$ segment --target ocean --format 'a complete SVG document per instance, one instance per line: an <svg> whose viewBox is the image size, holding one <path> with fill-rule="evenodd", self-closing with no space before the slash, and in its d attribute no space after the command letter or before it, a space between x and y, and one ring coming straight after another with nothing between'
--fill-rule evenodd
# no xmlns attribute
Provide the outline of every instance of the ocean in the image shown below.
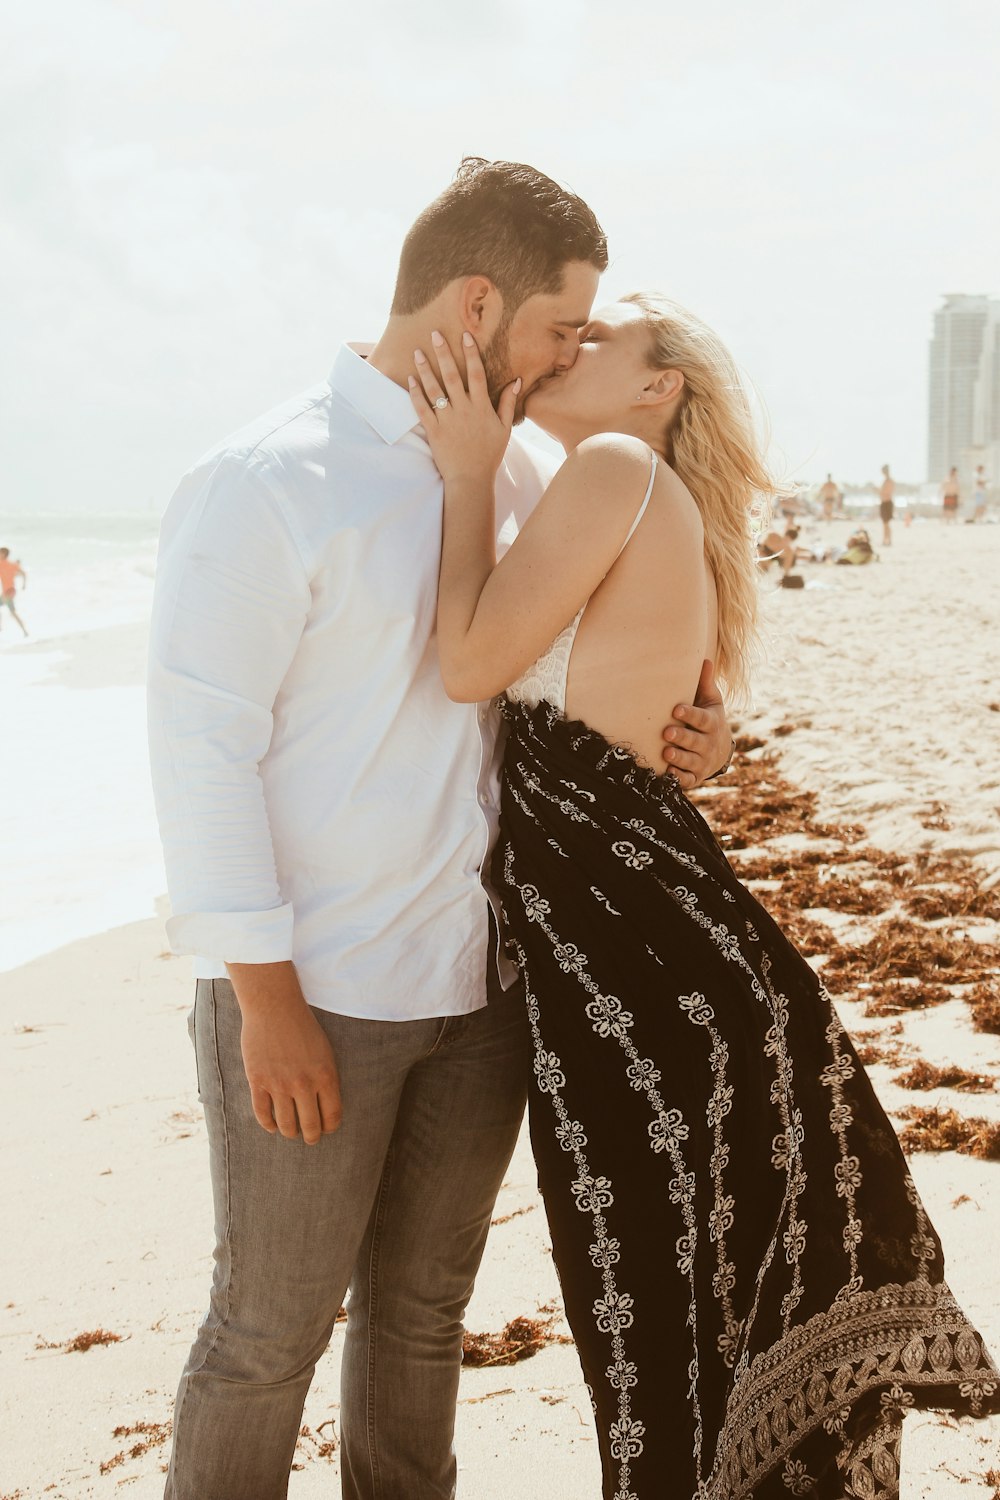
<svg viewBox="0 0 1000 1500"><path fill-rule="evenodd" d="M159 517L145 514L63 515L59 514L19 515L0 518L0 546L9 546L11 557L22 562L29 584L17 608L35 640L148 617L150 604ZM5 616L0 622L0 637L9 640L12 622ZM13 634L20 635L15 624Z"/></svg>
<svg viewBox="0 0 1000 1500"><path fill-rule="evenodd" d="M0 623L0 974L64 944L152 914L165 885L146 759L144 687L147 626L152 595L158 518L151 515L48 515L0 518L0 541L24 567L29 584L16 605L31 634L25 639L6 610Z"/></svg>

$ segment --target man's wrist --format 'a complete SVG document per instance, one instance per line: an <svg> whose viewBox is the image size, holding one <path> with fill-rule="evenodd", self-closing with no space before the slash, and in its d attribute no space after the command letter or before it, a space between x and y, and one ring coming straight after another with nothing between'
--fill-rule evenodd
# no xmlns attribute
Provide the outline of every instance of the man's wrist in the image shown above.
<svg viewBox="0 0 1000 1500"><path fill-rule="evenodd" d="M263 964L225 963L242 1013L256 1015L278 1011L286 1012L306 1003L294 964L290 960Z"/></svg>
<svg viewBox="0 0 1000 1500"><path fill-rule="evenodd" d="M728 772L733 762L735 751L735 743L731 744L728 757L723 765L716 771L706 778L706 781L715 779L723 775Z"/></svg>

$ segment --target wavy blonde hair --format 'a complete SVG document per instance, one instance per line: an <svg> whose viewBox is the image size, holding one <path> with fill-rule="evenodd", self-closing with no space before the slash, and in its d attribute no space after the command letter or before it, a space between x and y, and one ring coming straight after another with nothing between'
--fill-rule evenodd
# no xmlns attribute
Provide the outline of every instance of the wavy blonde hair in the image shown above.
<svg viewBox="0 0 1000 1500"><path fill-rule="evenodd" d="M655 369L677 369L685 376L681 400L665 436L668 460L694 497L703 520L706 555L715 577L718 600L717 675L734 701L745 701L749 693L750 670L757 651L758 583L755 536L765 520L777 487L765 464L748 399L735 362L716 334L692 313L658 293L634 292L620 299L641 309L651 340L651 362Z"/></svg>

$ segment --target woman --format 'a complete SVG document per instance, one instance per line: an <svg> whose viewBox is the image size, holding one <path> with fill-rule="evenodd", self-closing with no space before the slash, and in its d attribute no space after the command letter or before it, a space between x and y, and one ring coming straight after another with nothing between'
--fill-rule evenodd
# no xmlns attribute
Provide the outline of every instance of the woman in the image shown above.
<svg viewBox="0 0 1000 1500"><path fill-rule="evenodd" d="M883 477L880 489L880 518L882 522L883 532L882 545L887 546L891 545L891 524L894 518L894 504L895 482L890 473L889 465L882 465L882 472Z"/></svg>
<svg viewBox="0 0 1000 1500"><path fill-rule="evenodd" d="M713 657L733 692L744 689L755 621L754 561L748 514L754 495L769 488L735 368L714 335L690 315L657 297L634 295L605 310L583 330L577 363L532 396L529 415L562 442L569 456L512 548L495 563L492 486L511 423L517 382L492 411L475 344L465 335L468 394L447 345L435 338L441 383L422 353L410 389L446 486L438 624L441 667L449 694L470 701L506 690L507 738L502 829L495 872L511 943L524 975L535 1050L532 1135L566 1307L595 1407L607 1500L738 1500L747 1496L883 1497L896 1494L902 1413L913 1404L975 1413L997 1409L998 1373L943 1282L941 1252L888 1122L817 977L733 874L711 832L670 775L657 775L662 704L689 697L704 657Z"/></svg>

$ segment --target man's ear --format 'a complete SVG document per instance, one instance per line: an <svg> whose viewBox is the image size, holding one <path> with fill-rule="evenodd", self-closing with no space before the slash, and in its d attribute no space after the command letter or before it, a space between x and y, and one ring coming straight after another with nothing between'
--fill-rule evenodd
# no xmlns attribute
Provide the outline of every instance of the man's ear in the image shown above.
<svg viewBox="0 0 1000 1500"><path fill-rule="evenodd" d="M644 399L649 405L676 401L680 396L684 387L684 373L677 369L667 369L656 373L644 389Z"/></svg>
<svg viewBox="0 0 1000 1500"><path fill-rule="evenodd" d="M503 312L503 299L495 285L488 277L479 275L467 278L461 285L459 314L462 327L473 335L479 344L493 335L500 323Z"/></svg>

